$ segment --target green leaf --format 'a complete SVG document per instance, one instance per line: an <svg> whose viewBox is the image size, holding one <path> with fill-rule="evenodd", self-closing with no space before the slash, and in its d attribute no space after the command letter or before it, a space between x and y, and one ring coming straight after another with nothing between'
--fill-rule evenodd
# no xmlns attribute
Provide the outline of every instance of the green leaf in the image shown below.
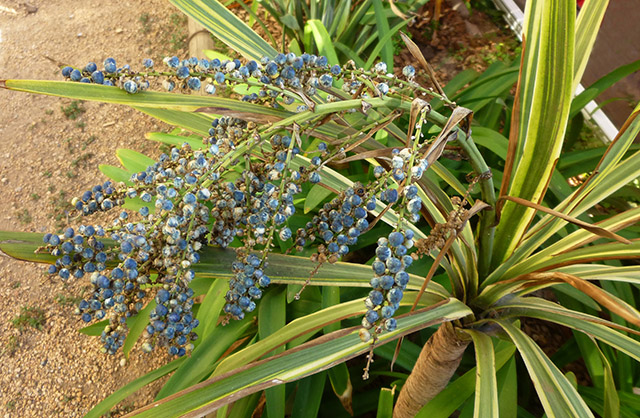
<svg viewBox="0 0 640 418"><path fill-rule="evenodd" d="M621 160L640 130L640 105L638 105L628 120L624 130L620 132L616 140L612 142L607 152L602 158L592 177L578 190L554 208L566 214L577 217L615 192L640 176L640 151L622 161ZM552 236L566 226L567 222L551 215L545 215L531 228L532 232L522 241L508 259L497 267L482 283L482 288L501 279L506 271L515 264L523 260L535 251Z"/></svg>
<svg viewBox="0 0 640 418"><path fill-rule="evenodd" d="M130 318L132 323L128 323L129 331L123 346L123 353L127 359L131 350L142 334L144 330L149 323L149 314L151 310L155 308L156 304L155 300L151 300L138 314Z"/></svg>
<svg viewBox="0 0 640 418"><path fill-rule="evenodd" d="M451 99L476 112L478 112L512 89L518 78L517 66L506 67L504 63L498 61L493 64L467 88L458 94L454 95Z"/></svg>
<svg viewBox="0 0 640 418"><path fill-rule="evenodd" d="M476 382L474 412L474 418L488 417L494 417L499 416L498 409L498 395L496 375L496 368L493 345L490 337L484 333L469 329L463 331L472 337L474 345L476 358Z"/></svg>
<svg viewBox="0 0 640 418"><path fill-rule="evenodd" d="M224 327L215 327L207 336L203 336L202 342L195 348L191 354L181 366L164 385L156 396L156 400L165 398L182 390L194 385L211 374L217 365L220 358L252 325L256 317L255 313L247 316L244 320L238 321L233 321Z"/></svg>
<svg viewBox="0 0 640 418"><path fill-rule="evenodd" d="M97 336L101 335L101 334L104 329L107 324L108 326L108 320L105 320L89 325L78 330L81 333L90 336Z"/></svg>
<svg viewBox="0 0 640 418"><path fill-rule="evenodd" d="M286 293L284 288L280 287L267 292L262 299L258 307L259 312L258 319L259 336L262 341L270 335L276 335L280 329L286 325ZM265 390L266 402L266 409L269 417L285 417L285 389L284 385L279 385ZM285 347L282 345L264 356L268 357L282 353Z"/></svg>
<svg viewBox="0 0 640 418"><path fill-rule="evenodd" d="M543 407L548 416L569 418L576 417L595 417L587 405L570 382L528 335L512 324L504 320L492 320L504 329L516 346L526 366Z"/></svg>
<svg viewBox="0 0 640 418"><path fill-rule="evenodd" d="M185 112L194 112L202 108L215 108L217 112L239 112L245 117L252 117L269 116L277 119L289 117L292 113L259 105L223 97L176 94L164 92L147 91L134 94L130 94L119 88L94 84L57 81L25 80L5 80L6 88L11 90L79 99L119 104L123 104L134 107L157 109L167 109ZM164 116L172 116L169 112Z"/></svg>
<svg viewBox="0 0 640 418"><path fill-rule="evenodd" d="M285 14L287 15L280 16L280 21L287 27L293 30L297 31L301 29L295 17L290 14Z"/></svg>
<svg viewBox="0 0 640 418"><path fill-rule="evenodd" d="M133 108L155 118L164 122L190 131L204 136L208 136L208 131L211 126L212 116L207 114L180 111L168 109L152 108L140 106L134 106Z"/></svg>
<svg viewBox="0 0 640 418"><path fill-rule="evenodd" d="M365 61L361 58L358 55L353 49L346 45L338 41L334 41L333 44L334 48L342 53L343 56L351 57L355 61L357 68L365 68Z"/></svg>
<svg viewBox="0 0 640 418"><path fill-rule="evenodd" d="M499 418L517 418L517 403L518 381L516 367L516 361L515 357L511 357L505 366L498 372L497 377L499 393L498 395L499 401Z"/></svg>
<svg viewBox="0 0 640 418"><path fill-rule="evenodd" d="M513 173L508 190L509 195L536 202L543 196L555 162L559 156L566 127L572 92L574 51L573 47L574 39L575 5L564 0L541 0L527 4L525 21L526 41L518 91L520 108L514 111L514 119L517 123L517 136L509 139L517 142L517 151L507 159L513 164ZM531 209L507 201L502 211L501 220L496 230L493 263L495 267L511 254L536 212Z"/></svg>
<svg viewBox="0 0 640 418"><path fill-rule="evenodd" d="M611 328L614 324L606 320L573 310L569 310L558 305L539 298L528 297L526 298L516 298L511 302L501 305L499 309L510 309L509 316L526 316L540 319L556 323L568 327L587 334L596 338L616 349L621 351L635 359L636 361L640 361L640 342L637 341Z"/></svg>
<svg viewBox="0 0 640 418"><path fill-rule="evenodd" d="M232 13L216 0L171 0L171 3L177 7L184 13L195 20L211 32L215 36L232 49L248 59L259 60L265 56L272 58L277 54L276 50L258 35L240 19L236 15Z"/></svg>
<svg viewBox="0 0 640 418"><path fill-rule="evenodd" d="M347 411L352 411L352 402L353 388L350 377L348 368L345 363L341 363L328 370L329 379L334 392Z"/></svg>
<svg viewBox="0 0 640 418"><path fill-rule="evenodd" d="M370 69L378 58L379 53L390 45L392 45L391 38L397 35L398 31L408 24L410 20L403 20L392 28L387 31L389 32L380 32L385 34L382 36L376 45L371 52L369 57L367 61L364 65L364 69Z"/></svg>
<svg viewBox="0 0 640 418"><path fill-rule="evenodd" d="M306 22L305 29L305 33L310 33L312 34L319 52L319 54L324 55L327 57L329 64L339 64L339 62L331 38L328 33L326 28L320 20L311 19Z"/></svg>
<svg viewBox="0 0 640 418"><path fill-rule="evenodd" d="M389 23L385 14L385 10L382 3L382 0L373 0L378 38L383 34L394 33L390 31ZM394 67L393 54L393 44L390 42L385 42L382 47L382 60L386 63L389 70L390 70ZM382 38L380 38L380 43L382 43Z"/></svg>
<svg viewBox="0 0 640 418"><path fill-rule="evenodd" d="M332 192L326 188L318 184L314 184L311 188L307 194L304 204L304 212L305 214L316 208L318 205L332 194Z"/></svg>
<svg viewBox="0 0 640 418"><path fill-rule="evenodd" d="M156 369L130 382L119 389L99 403L90 411L85 416L85 418L98 418L108 413L114 406L135 393L140 389L149 384L159 379L175 370L188 358L182 357Z"/></svg>
<svg viewBox="0 0 640 418"><path fill-rule="evenodd" d="M570 250L582 247L599 238L598 236L584 229L579 229L533 255L529 257L522 262L515 265L504 274L502 280L503 280L540 269L542 265L555 264L556 259L555 257L563 253L565 257L570 256L579 250ZM615 215L597 224L597 226L613 232L617 231L627 226L632 225L640 221L640 208L635 208ZM634 244L628 244L631 248Z"/></svg>
<svg viewBox="0 0 640 418"><path fill-rule="evenodd" d="M299 381L291 416L297 418L313 418L317 417L321 404L326 377L327 372L321 372L314 375L304 378Z"/></svg>
<svg viewBox="0 0 640 418"><path fill-rule="evenodd" d="M268 359L242 367L232 367L230 372L210 379L197 386L184 391L173 397L155 403L133 412L131 416L160 418L179 416L191 411L201 414L205 414L245 396L275 385L294 381L326 369L334 364L344 362L369 350L369 343L363 343L358 336L358 327L338 331L327 335ZM451 300L447 303L397 317L399 327L394 331L380 334L378 344L384 344L407 334L437 323L468 315L472 312L459 301Z"/></svg>
<svg viewBox="0 0 640 418"><path fill-rule="evenodd" d="M395 389L383 388L380 389L380 394L378 400L377 413L376 418L382 418L391 417L393 413L394 397Z"/></svg>
<svg viewBox="0 0 640 418"><path fill-rule="evenodd" d="M133 150L127 149L116 149L116 155L121 164L125 167L125 169L131 172L136 173L144 171L150 166L154 165L156 161L152 159L143 154Z"/></svg>
<svg viewBox="0 0 640 418"><path fill-rule="evenodd" d="M145 135L147 139L178 147L183 145L184 143L188 143L192 149L203 149L206 147L203 143L202 138L196 138L158 132L150 132Z"/></svg>
<svg viewBox="0 0 640 418"><path fill-rule="evenodd" d="M575 55L572 91L576 90L581 80L589 58L603 19L609 0L587 0L583 5L577 18L575 33Z"/></svg>
<svg viewBox="0 0 640 418"><path fill-rule="evenodd" d="M640 59L633 62L619 67L595 82L573 99L570 111L570 118L574 117L579 112L592 100L596 99L600 94L617 82L631 74L640 71Z"/></svg>
<svg viewBox="0 0 640 418"><path fill-rule="evenodd" d="M593 342L596 349L601 358L604 369L604 385L603 389L604 403L604 414L603 418L619 418L620 414L620 400L617 393L612 370L611 365L607 358L594 340Z"/></svg>
<svg viewBox="0 0 640 418"><path fill-rule="evenodd" d="M202 338L206 338L218 325L218 318L226 301L225 300L225 295L229 288L228 282L222 279L215 279L211 285L198 311L197 317L201 325L198 331Z"/></svg>
<svg viewBox="0 0 640 418"><path fill-rule="evenodd" d="M128 185L133 185L130 181L131 175L134 173L122 168L110 165L104 164L99 164L99 170L110 179L115 182L123 182Z"/></svg>

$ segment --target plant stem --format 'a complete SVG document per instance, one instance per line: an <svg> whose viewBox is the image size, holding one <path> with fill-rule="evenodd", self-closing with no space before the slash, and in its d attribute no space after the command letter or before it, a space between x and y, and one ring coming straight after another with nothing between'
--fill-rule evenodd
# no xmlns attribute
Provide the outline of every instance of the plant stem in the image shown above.
<svg viewBox="0 0 640 418"><path fill-rule="evenodd" d="M463 354L469 342L459 339L451 323L442 323L438 329L429 339L423 348L413 370L401 391L393 413L393 418L411 418L416 416L420 409L445 388L459 365Z"/></svg>
<svg viewBox="0 0 640 418"><path fill-rule="evenodd" d="M478 274L480 281L487 276L492 256L494 235L495 231L495 206L496 202L495 189L491 175L490 169L470 136L469 137L460 129L457 130L457 141L469 159L471 165L476 175L481 176L479 183L481 191L482 200L492 208L483 211L479 215L480 220L477 231L479 252L478 259ZM447 120L446 117L432 110L428 115L427 119L443 127Z"/></svg>

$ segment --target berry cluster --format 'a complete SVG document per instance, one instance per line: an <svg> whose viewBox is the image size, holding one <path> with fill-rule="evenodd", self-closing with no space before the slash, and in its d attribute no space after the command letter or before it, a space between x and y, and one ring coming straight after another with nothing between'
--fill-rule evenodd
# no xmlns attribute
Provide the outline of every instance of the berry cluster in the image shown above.
<svg viewBox="0 0 640 418"><path fill-rule="evenodd" d="M192 349L198 323L192 312L194 292L189 285L195 274L190 266L199 262L202 246L235 247L236 255L224 308L227 318L241 319L254 308L271 280L266 273L268 254L276 237L300 251L307 245L315 245L318 251L311 257L319 266L326 262L333 263L346 256L362 234L369 230L378 202L386 203L398 213L400 221L395 232L378 241L371 292L366 301L368 310L363 322L363 340L396 326L394 316L409 278L405 270L411 263L412 231L400 228L405 221L417 222L422 204L417 187L410 182L419 179L428 167L426 158L417 157L419 145L415 140L412 149L393 150L388 171L378 165L374 170L376 180L367 184L356 183L325 204L305 226L293 233L286 223L295 212L294 197L302 191L303 183L320 184L323 167L334 158L344 158L349 145L359 140L356 134L332 151L323 141L311 153L309 164L291 164L301 153L301 135L308 129L312 130L325 116L296 125L285 127L260 126L232 116L214 119L201 148L194 149L186 143L161 155L158 162L131 176L128 184L107 182L92 188L73 201L74 208L84 216L122 206L126 199L139 198L144 204L137 215L123 210L111 226L81 226L76 233L71 227L62 235L46 235L43 249L60 258L49 271L65 280L89 275L94 291L77 307L83 321L110 320L102 335L105 352L115 353L127 336L126 320L154 300L142 348L148 352L156 346L165 346L171 355L182 356ZM303 102L296 110L305 111L316 102L336 100L341 93L332 86L339 80L343 91L358 97L398 95L401 89L414 87L415 70L410 66L403 68L404 80L387 73L386 65L380 62L369 72L336 65L329 66L325 57L306 54L299 56L290 53L255 61L164 58L167 69L158 71L150 59L143 60L145 71L135 72L127 65L118 68L114 59L106 58L100 71L93 62L80 69L65 67L61 74L72 81L117 86L132 94L149 89L156 80L166 89L184 92L203 89L210 94L238 83L259 89L238 99L276 107ZM114 244L106 245L98 238L110 238ZM320 89L332 94L317 94Z"/></svg>
<svg viewBox="0 0 640 418"><path fill-rule="evenodd" d="M369 284L374 288L365 300L365 305L368 309L362 321L362 328L360 332L360 338L365 342L369 341L372 336L370 330L373 330L374 335L379 334L382 330L393 331L397 325L393 315L398 308L410 276L405 270L412 264L413 260L412 256L407 254L414 244L413 239L413 231L409 229L403 232L399 231L390 232L388 238L382 237L378 239L375 260L372 265L374 275Z"/></svg>
<svg viewBox="0 0 640 418"><path fill-rule="evenodd" d="M319 237L322 243L318 247L317 253L313 259L321 264L325 262L334 263L344 256L349 253L349 246L355 245L359 236L369 228L369 223L367 219L368 211L374 210L376 206L376 197L369 197L369 191L360 183L356 183L348 188L330 202L326 203L305 227L299 229L296 233L296 245L299 249L308 242L312 243Z"/></svg>
<svg viewBox="0 0 640 418"><path fill-rule="evenodd" d="M158 80L166 91L177 90L183 92L204 90L207 94L213 94L229 85L246 85L259 87L258 91L242 96L241 100L278 107L292 105L297 101L296 111L305 111L309 109L309 97L314 97L319 89L329 90L337 79L345 79L341 90L355 95L367 83L358 75L365 75L374 81L374 96L384 96L390 92L390 84L399 80L387 73L386 63L378 63L369 73L359 69L359 72L349 71L350 77L345 78L345 70L338 65L328 66L327 57L304 53L297 57L294 53L279 53L272 59L264 57L258 62L250 60L243 64L240 60L200 59L193 57L189 59L181 60L176 56L164 58L163 62L168 68L163 71L155 69L152 59L143 59L144 72L133 72L128 64L118 68L113 58L107 58L103 64L104 70L98 70L96 63L90 62L81 70L67 66L62 69L62 75L71 81L116 86L131 94L149 89L153 80ZM403 70L404 77L409 81L413 80L416 70L409 64ZM334 95L328 95L326 101L335 101Z"/></svg>

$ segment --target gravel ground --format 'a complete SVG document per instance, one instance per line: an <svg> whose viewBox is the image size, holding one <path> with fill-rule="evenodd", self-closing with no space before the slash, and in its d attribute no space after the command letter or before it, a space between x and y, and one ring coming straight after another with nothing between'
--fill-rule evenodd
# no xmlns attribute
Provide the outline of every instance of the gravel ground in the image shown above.
<svg viewBox="0 0 640 418"><path fill-rule="evenodd" d="M126 362L121 353L114 356L101 355L99 339L78 333L83 323L73 314L74 299L81 295L86 283L79 282L68 285L47 277L42 266L0 257L0 417L24 417L83 416L94 405L124 384L166 362L160 354L144 355L136 347ZM50 232L88 220L69 220L65 214L67 202L91 186L107 179L98 171L98 163L119 165L115 155L116 148L129 148L154 156L159 155L158 145L145 140L144 133L150 131L167 131L169 127L131 109L119 106L87 102L75 105L84 110L76 119L67 118L61 108L73 109L72 100L0 90L0 219L0 230ZM0 0L0 79L20 78L62 80L56 63L82 66L91 60L99 63L111 55L121 64L128 63L139 68L142 58L150 57L158 61L166 54L186 55L184 40L186 23L168 2L157 0L108 2L92 0L73 2L55 0L23 2ZM160 386L155 384L121 403L114 417L150 401ZM14 323L25 309L30 309L35 327Z"/></svg>

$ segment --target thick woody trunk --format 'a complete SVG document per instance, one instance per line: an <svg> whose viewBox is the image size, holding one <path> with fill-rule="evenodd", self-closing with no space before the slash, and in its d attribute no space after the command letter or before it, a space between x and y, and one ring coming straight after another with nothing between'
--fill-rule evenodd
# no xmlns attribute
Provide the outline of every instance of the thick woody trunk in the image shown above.
<svg viewBox="0 0 640 418"><path fill-rule="evenodd" d="M444 323L439 328L429 339L423 348L413 370L402 389L393 412L393 418L413 418L421 408L445 388L458 367L464 352L469 342L458 339L451 323Z"/></svg>

